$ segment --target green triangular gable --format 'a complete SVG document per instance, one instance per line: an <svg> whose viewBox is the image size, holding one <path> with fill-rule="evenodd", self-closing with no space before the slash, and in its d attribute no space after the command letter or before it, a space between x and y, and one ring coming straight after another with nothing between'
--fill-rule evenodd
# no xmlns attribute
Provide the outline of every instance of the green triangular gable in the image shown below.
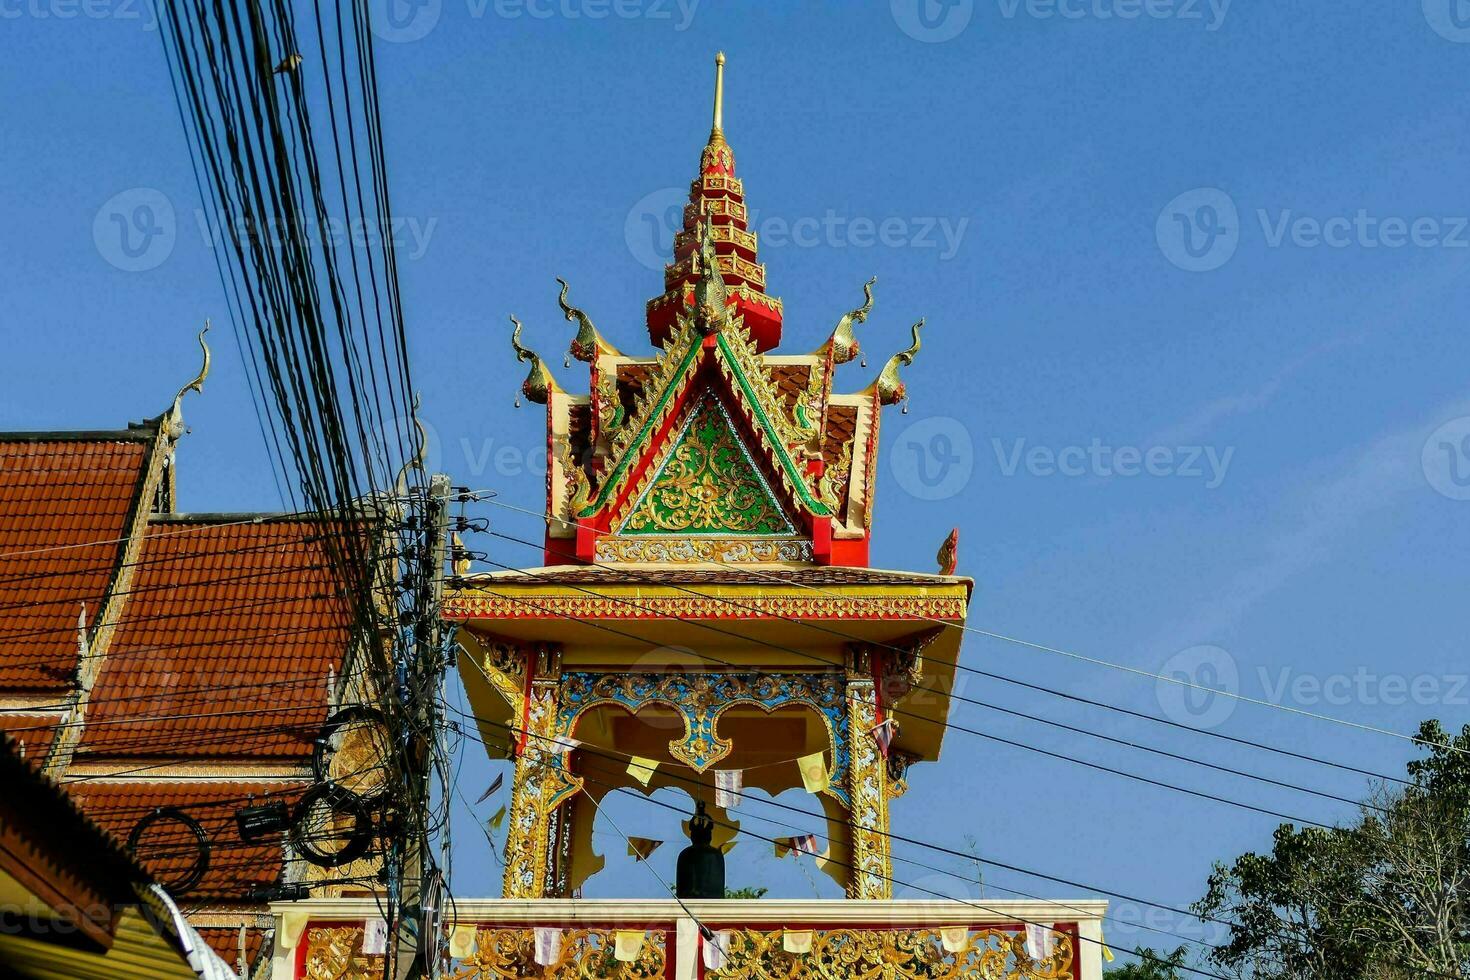
<svg viewBox="0 0 1470 980"><path fill-rule="evenodd" d="M795 524L762 473L718 397L708 393L690 410L648 487L642 493L617 532L622 535L677 535L766 536L795 534Z"/></svg>

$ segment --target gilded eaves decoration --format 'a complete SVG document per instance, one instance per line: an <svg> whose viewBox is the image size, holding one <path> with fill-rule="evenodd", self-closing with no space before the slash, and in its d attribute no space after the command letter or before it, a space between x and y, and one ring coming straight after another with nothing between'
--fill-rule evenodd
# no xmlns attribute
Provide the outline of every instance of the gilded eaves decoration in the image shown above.
<svg viewBox="0 0 1470 980"><path fill-rule="evenodd" d="M815 932L809 953L795 954L784 952L782 931L737 930L731 935L724 967L704 973L707 978L725 980L962 980L1073 980L1073 940L1067 934L1057 934L1051 956L1038 963L1026 953L1024 935L986 928L970 931L964 947L955 953L944 950L938 930L881 930L835 929Z"/></svg>
<svg viewBox="0 0 1470 980"><path fill-rule="evenodd" d="M707 395L690 412L652 482L634 506L618 533L629 535L668 534L714 535L794 535L794 526L734 430L734 425L715 395Z"/></svg>
<svg viewBox="0 0 1470 980"><path fill-rule="evenodd" d="M728 755L734 745L717 734L719 716L736 704L754 705L767 712L791 705L804 705L818 711L826 725L833 758L828 793L846 806L849 800L847 773L850 767L851 748L846 737L846 702L841 675L793 673L637 673L567 672L563 677L556 730L559 735L573 735L579 717L599 705L618 704L632 712L654 703L666 704L678 711L686 727L683 736L668 743L673 756L701 773Z"/></svg>

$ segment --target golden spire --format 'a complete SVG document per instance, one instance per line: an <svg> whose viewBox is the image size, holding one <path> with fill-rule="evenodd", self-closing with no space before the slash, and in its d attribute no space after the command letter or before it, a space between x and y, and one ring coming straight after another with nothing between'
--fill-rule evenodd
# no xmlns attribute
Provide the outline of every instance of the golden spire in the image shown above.
<svg viewBox="0 0 1470 980"><path fill-rule="evenodd" d="M715 81L713 110L712 129L709 142L712 146L725 143L722 126L723 90L725 56L723 52L718 52L715 59L716 70Z"/></svg>

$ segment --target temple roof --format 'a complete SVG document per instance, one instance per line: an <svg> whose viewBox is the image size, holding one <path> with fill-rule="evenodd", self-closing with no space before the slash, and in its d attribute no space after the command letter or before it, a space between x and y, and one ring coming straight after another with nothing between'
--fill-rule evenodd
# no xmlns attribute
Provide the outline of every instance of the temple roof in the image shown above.
<svg viewBox="0 0 1470 980"><path fill-rule="evenodd" d="M833 389L838 366L856 359L861 349L853 328L866 320L873 306L873 278L866 281L862 304L839 317L826 342L809 353L773 354L782 328L781 302L765 295L765 269L756 262L757 237L748 229L744 192L723 127L724 56L717 57L714 119L665 276L665 292L648 304L649 336L658 349L651 357L626 354L604 340L587 313L571 304L565 279L558 300L566 319L578 325L568 353L589 365L588 394L564 390L541 358L523 343L523 329L516 317L512 343L518 359L531 365L521 391L531 400L547 406L548 476L546 562L866 565L870 535L881 408L906 398L899 371L917 355L921 320L910 329L910 346L891 357L868 386L844 394Z"/></svg>
<svg viewBox="0 0 1470 980"><path fill-rule="evenodd" d="M226 780L181 782L128 780L109 782L93 780L69 785L70 794L89 817L119 840L126 840L140 818L162 807L178 807L197 821L211 842L210 862L198 884L187 893L191 904L210 899L235 900L252 887L274 883L282 867L283 851L281 840L241 843L235 824L235 813L252 794L261 802L282 801L293 804L305 789L306 782ZM196 852L182 842L176 849L142 849L138 859L150 874L165 882L188 870L196 859Z"/></svg>
<svg viewBox="0 0 1470 980"><path fill-rule="evenodd" d="M95 628L107 593L137 522L147 514L143 490L159 433L156 424L108 432L0 433L0 602L4 623L0 630L0 687L12 690L63 691L69 688L78 665L77 624L84 605L89 628Z"/></svg>
<svg viewBox="0 0 1470 980"><path fill-rule="evenodd" d="M317 728L326 717L328 676L340 672L350 633L346 604L339 598L321 539L338 526L326 521L262 514L253 518L173 515L150 522L139 569L99 676L78 757L150 756L307 759ZM231 691L226 703L218 698L220 688Z"/></svg>

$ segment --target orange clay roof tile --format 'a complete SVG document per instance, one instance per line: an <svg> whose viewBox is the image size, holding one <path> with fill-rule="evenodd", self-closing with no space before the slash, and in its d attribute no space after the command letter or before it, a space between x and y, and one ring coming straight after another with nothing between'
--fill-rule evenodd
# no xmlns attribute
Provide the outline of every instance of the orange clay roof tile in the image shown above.
<svg viewBox="0 0 1470 980"><path fill-rule="evenodd" d="M77 757L306 758L327 711L326 684L329 671L340 673L349 636L348 611L340 598L321 538L333 525L313 520L279 519L245 523L169 519L150 524L140 566L92 697Z"/></svg>
<svg viewBox="0 0 1470 980"><path fill-rule="evenodd" d="M235 821L236 812L251 802L285 801L291 807L303 792L305 783L230 781L224 782L127 780L107 783L71 782L65 788L85 814L120 841L126 842L139 821L161 807L176 807L198 822L207 839L209 850L208 866L199 884L184 897L190 905L209 898L243 900L251 887L271 884L280 877L283 857L282 840L276 839L247 844L241 841ZM181 825L162 822L140 840L136 857L146 869L165 883L191 867L197 858L197 846Z"/></svg>
<svg viewBox="0 0 1470 980"><path fill-rule="evenodd" d="M122 555L147 467L153 429L143 428L134 431L57 437L0 435L0 688L12 691L65 691L77 666L77 619L84 602L90 623L96 623L100 607Z"/></svg>

